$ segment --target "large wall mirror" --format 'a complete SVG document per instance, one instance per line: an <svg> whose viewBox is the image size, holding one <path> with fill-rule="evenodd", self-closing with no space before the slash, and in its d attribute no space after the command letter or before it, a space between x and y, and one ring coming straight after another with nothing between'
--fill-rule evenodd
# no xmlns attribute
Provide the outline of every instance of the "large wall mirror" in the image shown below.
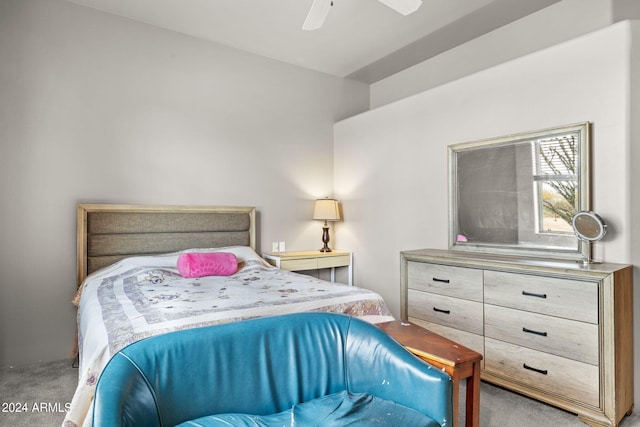
<svg viewBox="0 0 640 427"><path fill-rule="evenodd" d="M573 232L572 217L577 211L590 211L589 141L590 127L589 122L449 146L449 243L450 249L550 257L561 257L565 259L583 259L588 248Z"/></svg>

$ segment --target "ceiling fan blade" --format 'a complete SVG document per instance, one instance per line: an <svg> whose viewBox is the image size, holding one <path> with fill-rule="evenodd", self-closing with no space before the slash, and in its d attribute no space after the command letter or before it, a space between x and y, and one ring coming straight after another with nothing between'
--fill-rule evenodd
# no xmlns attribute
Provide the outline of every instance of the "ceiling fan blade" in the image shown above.
<svg viewBox="0 0 640 427"><path fill-rule="evenodd" d="M333 0L314 0L310 10L302 27L305 30L314 30L320 28L323 24L328 14L330 9L333 4Z"/></svg>
<svg viewBox="0 0 640 427"><path fill-rule="evenodd" d="M393 9L399 13L403 15L408 15L416 11L422 4L422 0L377 0L380 2Z"/></svg>

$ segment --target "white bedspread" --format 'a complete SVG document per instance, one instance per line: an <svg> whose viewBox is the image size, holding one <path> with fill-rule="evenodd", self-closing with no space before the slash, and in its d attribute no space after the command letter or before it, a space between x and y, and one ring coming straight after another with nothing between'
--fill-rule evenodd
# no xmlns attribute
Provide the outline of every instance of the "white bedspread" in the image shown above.
<svg viewBox="0 0 640 427"><path fill-rule="evenodd" d="M184 278L179 275L176 265L179 253L155 256L128 258L88 276L83 285L78 314L80 357L79 382L63 427L88 425L88 414L97 380L103 368L113 354L125 346L143 338L168 332L265 316L304 311L323 311L344 313L360 317L373 323L393 320L390 311L379 295L365 289L336 284L271 267L248 246L216 249L235 253L239 262L238 273L227 277Z"/></svg>

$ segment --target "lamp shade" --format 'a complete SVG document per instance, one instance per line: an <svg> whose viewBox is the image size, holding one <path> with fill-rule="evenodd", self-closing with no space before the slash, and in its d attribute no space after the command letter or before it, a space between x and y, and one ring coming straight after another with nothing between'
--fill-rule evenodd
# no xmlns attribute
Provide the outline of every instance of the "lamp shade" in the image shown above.
<svg viewBox="0 0 640 427"><path fill-rule="evenodd" d="M315 203L313 218L315 220L336 221L340 219L340 215L339 208L337 200L333 199L318 199Z"/></svg>

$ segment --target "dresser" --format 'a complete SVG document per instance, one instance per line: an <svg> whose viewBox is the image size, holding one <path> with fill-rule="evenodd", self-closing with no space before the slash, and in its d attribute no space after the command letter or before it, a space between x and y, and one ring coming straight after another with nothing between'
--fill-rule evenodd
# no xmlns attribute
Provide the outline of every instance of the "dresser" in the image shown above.
<svg viewBox="0 0 640 427"><path fill-rule="evenodd" d="M633 292L632 266L619 264L601 263L586 265L572 261L559 261L464 252L425 249L401 252L401 317L460 343L482 354L481 376L484 380L575 413L587 424L593 426L617 426L622 418L633 409Z"/></svg>

